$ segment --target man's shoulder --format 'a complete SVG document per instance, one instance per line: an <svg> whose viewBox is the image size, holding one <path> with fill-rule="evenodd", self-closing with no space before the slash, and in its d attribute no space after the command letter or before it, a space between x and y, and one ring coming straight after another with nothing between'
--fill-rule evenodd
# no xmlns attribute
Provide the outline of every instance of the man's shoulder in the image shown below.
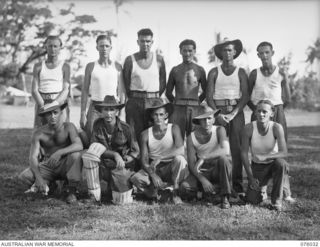
<svg viewBox="0 0 320 247"><path fill-rule="evenodd" d="M123 67L124 68L127 66L132 65L133 60L132 62L132 56L135 56L136 52L135 54L128 55L125 59Z"/></svg>
<svg viewBox="0 0 320 247"><path fill-rule="evenodd" d="M209 74L218 74L218 67L220 66L215 66L217 67L214 67L209 70Z"/></svg>
<svg viewBox="0 0 320 247"><path fill-rule="evenodd" d="M47 128L47 126L45 125L43 125L39 127L34 130L32 134L32 139L37 139L41 137L45 132Z"/></svg>
<svg viewBox="0 0 320 247"><path fill-rule="evenodd" d="M160 62L164 61L164 59L162 55L155 53L154 53L156 56L157 61Z"/></svg>
<svg viewBox="0 0 320 247"><path fill-rule="evenodd" d="M36 63L35 63L33 68L34 70L35 71L40 72L42 67L42 63L44 62L41 61Z"/></svg>
<svg viewBox="0 0 320 247"><path fill-rule="evenodd" d="M257 74L258 69L259 69L261 68L256 68L252 70L249 75L252 76L256 76Z"/></svg>
<svg viewBox="0 0 320 247"><path fill-rule="evenodd" d="M87 63L86 68L87 69L93 69L96 62L94 61Z"/></svg>
<svg viewBox="0 0 320 247"><path fill-rule="evenodd" d="M65 128L69 129L73 128L71 129L76 129L76 126L71 122L64 122L63 125Z"/></svg>

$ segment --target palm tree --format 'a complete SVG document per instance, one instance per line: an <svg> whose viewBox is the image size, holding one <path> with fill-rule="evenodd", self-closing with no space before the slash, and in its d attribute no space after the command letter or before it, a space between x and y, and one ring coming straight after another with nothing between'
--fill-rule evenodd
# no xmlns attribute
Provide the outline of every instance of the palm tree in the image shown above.
<svg viewBox="0 0 320 247"><path fill-rule="evenodd" d="M313 45L309 46L307 49L307 60L306 58L307 65L307 69L306 67L307 72L311 77L315 76L320 82L320 38L317 38Z"/></svg>
<svg viewBox="0 0 320 247"><path fill-rule="evenodd" d="M320 60L320 38L317 38L317 39L314 44L308 47L307 50L307 58L306 62L312 64L314 63L315 59L316 59Z"/></svg>

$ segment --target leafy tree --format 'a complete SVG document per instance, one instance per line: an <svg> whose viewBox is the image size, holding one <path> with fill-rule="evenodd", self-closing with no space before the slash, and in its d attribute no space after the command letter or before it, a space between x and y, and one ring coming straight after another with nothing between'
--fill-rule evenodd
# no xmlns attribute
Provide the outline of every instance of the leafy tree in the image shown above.
<svg viewBox="0 0 320 247"><path fill-rule="evenodd" d="M79 60L81 56L85 55L84 42L91 37L103 32L112 36L116 34L111 31L93 30L84 27L97 21L90 15L77 15L73 10L74 4L70 4L67 9L60 9L58 14L54 15L49 6L49 0L0 0L0 56L1 58L0 63L0 84L15 85L22 79L24 74L30 71L31 65L45 55L45 51L43 46L43 42L48 35L53 33L60 36L66 49L69 51L69 56L68 61L74 64L77 70L81 65ZM63 24L60 20L66 20Z"/></svg>

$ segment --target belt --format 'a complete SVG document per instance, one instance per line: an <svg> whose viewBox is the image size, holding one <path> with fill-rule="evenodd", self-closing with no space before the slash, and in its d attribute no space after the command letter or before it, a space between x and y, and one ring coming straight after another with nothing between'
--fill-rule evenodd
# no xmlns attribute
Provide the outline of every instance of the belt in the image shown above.
<svg viewBox="0 0 320 247"><path fill-rule="evenodd" d="M40 94L43 100L52 100L56 99L60 92L50 93L41 93L40 91Z"/></svg>
<svg viewBox="0 0 320 247"><path fill-rule="evenodd" d="M239 100L240 99L236 99L228 100L230 99L215 100L214 98L214 102L216 106L234 106L238 104Z"/></svg>
<svg viewBox="0 0 320 247"><path fill-rule="evenodd" d="M175 99L174 104L179 105L188 105L195 106L199 106L199 100L197 99Z"/></svg>
<svg viewBox="0 0 320 247"><path fill-rule="evenodd" d="M129 97L138 98L159 98L159 92L154 92L138 91L131 91L129 95L131 96Z"/></svg>

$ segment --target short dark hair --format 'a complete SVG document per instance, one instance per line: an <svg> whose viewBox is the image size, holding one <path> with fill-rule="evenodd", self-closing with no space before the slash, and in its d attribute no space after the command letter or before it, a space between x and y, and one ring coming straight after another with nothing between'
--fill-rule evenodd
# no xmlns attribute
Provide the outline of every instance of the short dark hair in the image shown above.
<svg viewBox="0 0 320 247"><path fill-rule="evenodd" d="M195 48L193 49L196 49L196 44L194 40L188 39L183 40L179 45L179 47L181 50L183 46L186 45L191 45Z"/></svg>
<svg viewBox="0 0 320 247"><path fill-rule="evenodd" d="M138 37L141 36L152 36L153 38L153 33L151 29L149 28L145 28L140 30L137 32Z"/></svg>
<svg viewBox="0 0 320 247"><path fill-rule="evenodd" d="M275 111L275 107L273 103L269 100L267 99L263 99L265 100L260 100L257 104L257 106L261 104L266 104L270 105L272 111L274 112Z"/></svg>
<svg viewBox="0 0 320 247"><path fill-rule="evenodd" d="M257 52L260 47L269 46L273 51L273 46L270 42L264 41L262 42L258 45L256 51L257 49Z"/></svg>
<svg viewBox="0 0 320 247"><path fill-rule="evenodd" d="M62 41L59 36L55 35L49 35L44 42L45 45L49 40L58 40L60 42L60 46L64 45L63 44Z"/></svg>
<svg viewBox="0 0 320 247"><path fill-rule="evenodd" d="M107 40L111 43L109 44L112 44L112 40L111 40L110 36L103 34L101 35L99 35L96 39L96 41L97 45L99 41L102 40L106 39Z"/></svg>

